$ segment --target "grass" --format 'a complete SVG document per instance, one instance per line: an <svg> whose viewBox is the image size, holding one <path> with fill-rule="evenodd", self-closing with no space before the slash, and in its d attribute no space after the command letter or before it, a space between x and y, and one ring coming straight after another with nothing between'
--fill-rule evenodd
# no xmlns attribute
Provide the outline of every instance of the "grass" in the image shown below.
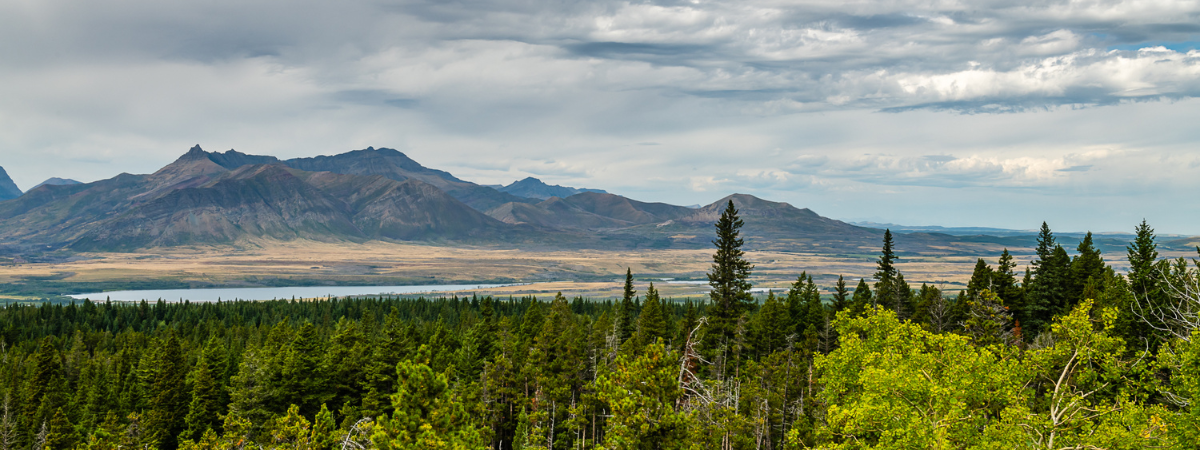
<svg viewBox="0 0 1200 450"><path fill-rule="evenodd" d="M332 243L308 241L250 241L231 246L157 248L126 253L84 253L75 262L33 263L0 266L0 294L19 299L90 291L247 286L446 284L465 283L535 283L493 290L498 295L550 295L561 290L566 294L599 297L618 295L625 270L629 266L639 280L640 291L652 280L664 278L703 279L711 261L711 250L611 250L533 251L479 247L452 247L384 242ZM855 281L874 272L874 262L865 255L831 255L753 250L746 255L755 265L755 286L784 289L803 271L813 274L824 288L832 286L839 273ZM916 257L899 265L909 282L918 286L922 281L965 282L970 275L974 257ZM667 296L703 295L702 286L670 284L660 281L655 285Z"/></svg>

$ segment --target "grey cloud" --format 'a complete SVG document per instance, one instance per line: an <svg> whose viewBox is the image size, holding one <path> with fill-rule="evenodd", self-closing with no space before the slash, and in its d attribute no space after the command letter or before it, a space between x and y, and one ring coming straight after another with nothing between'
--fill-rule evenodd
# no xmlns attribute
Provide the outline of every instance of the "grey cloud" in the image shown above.
<svg viewBox="0 0 1200 450"><path fill-rule="evenodd" d="M1194 51L1200 6L1189 2L1134 2L1093 0L941 2L898 0L864 2L691 1L407 0L394 1L236 0L172 3L145 0L99 3L48 0L36 2L0 2L0 115L7 126L0 147L31 170L13 170L26 186L52 176L92 179L122 171L154 170L194 144L290 157L372 146L400 147L426 165L505 179L521 173L582 177L577 184L665 196L680 203L708 203L681 186L746 185L783 196L789 187L848 201L884 186L924 194L947 188L1107 192L1165 192L1194 183L1184 173L1147 182L1129 174L1141 167L1127 155L1121 164L1069 155L1099 148L1144 152L1145 159L1192 150L1200 84L1200 52ZM89 157L115 162L80 165L68 174L38 160L46 155L63 162Z"/></svg>
<svg viewBox="0 0 1200 450"><path fill-rule="evenodd" d="M1077 165L1061 169L1058 169L1059 172L1087 172L1094 166L1090 165Z"/></svg>

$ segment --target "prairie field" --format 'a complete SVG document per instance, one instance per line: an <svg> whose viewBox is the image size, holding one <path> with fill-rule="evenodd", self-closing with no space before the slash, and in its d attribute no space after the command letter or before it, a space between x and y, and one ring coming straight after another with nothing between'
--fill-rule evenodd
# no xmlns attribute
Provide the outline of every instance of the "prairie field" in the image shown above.
<svg viewBox="0 0 1200 450"><path fill-rule="evenodd" d="M48 282L58 288L76 286L104 286L106 290L157 283L181 287L320 285L366 285L439 284L483 282L516 283L520 285L485 291L497 295L552 295L558 291L570 296L605 297L618 296L626 267L632 270L641 291L649 282L657 280L656 287L667 297L704 295L706 287L677 281L703 281L711 263L712 250L523 250L480 247L455 247L374 241L363 243L260 240L225 246L156 248L125 253L79 253L67 262L0 264L0 284L18 285L35 281ZM823 289L832 288L839 274L845 276L851 289L860 277L870 278L875 269L875 255L829 255L807 252L749 251L746 258L755 265L753 280L756 288L785 289L802 271L812 275ZM993 261L997 253L974 256L914 256L902 259L899 268L913 288L928 282L954 292L966 283L978 256ZM1018 253L1017 259L1023 268L1029 257Z"/></svg>

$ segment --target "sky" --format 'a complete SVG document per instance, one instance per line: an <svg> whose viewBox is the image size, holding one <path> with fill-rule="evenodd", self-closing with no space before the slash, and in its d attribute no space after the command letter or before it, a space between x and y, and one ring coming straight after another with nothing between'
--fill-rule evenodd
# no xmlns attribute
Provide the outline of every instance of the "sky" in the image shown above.
<svg viewBox="0 0 1200 450"><path fill-rule="evenodd" d="M1195 199L1200 183L1200 0L1178 1L853 1L694 1L448 0L414 1L208 0L198 2L9 0L0 2L0 163L23 190L53 176L93 181L127 173L151 173L198 144L207 150L294 157L334 154L370 146L399 149L421 163L482 184L505 184L532 175L552 184L603 189L643 201L706 205L734 191L790 203L832 218L916 225L973 226L1032 229L1046 221L1055 231L1130 231L1144 218L1161 233L1200 234L1200 212Z"/></svg>

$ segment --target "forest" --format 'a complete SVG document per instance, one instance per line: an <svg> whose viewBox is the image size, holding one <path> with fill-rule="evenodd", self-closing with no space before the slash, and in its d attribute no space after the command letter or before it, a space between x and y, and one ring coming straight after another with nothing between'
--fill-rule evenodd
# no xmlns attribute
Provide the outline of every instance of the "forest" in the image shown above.
<svg viewBox="0 0 1200 450"><path fill-rule="evenodd" d="M742 251L741 220L731 201L717 223L708 300L661 299L653 285L638 293L627 271L624 298L603 301L580 298L369 298L296 301L123 304L87 301L62 305L10 305L0 310L0 450L117 449L795 449L806 448L1063 449L1194 448L1200 440L1200 271L1193 260L1159 258L1153 229L1143 221L1128 248L1129 271L1118 274L1092 245L1090 233L1069 253L1043 223L1034 259L1022 276L1007 249L991 264L980 258L966 289L954 294L905 282L892 233L885 233L874 276L821 288L804 272L786 292L751 296L753 266Z"/></svg>

